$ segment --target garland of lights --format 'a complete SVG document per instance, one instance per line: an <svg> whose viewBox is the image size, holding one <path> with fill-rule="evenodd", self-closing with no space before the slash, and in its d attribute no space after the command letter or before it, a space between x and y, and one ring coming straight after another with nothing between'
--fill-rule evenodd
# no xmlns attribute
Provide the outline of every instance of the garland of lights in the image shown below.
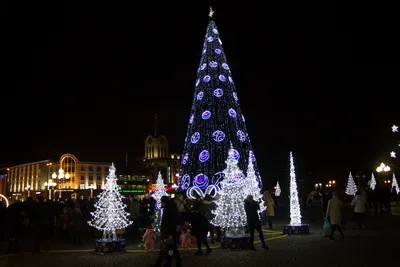
<svg viewBox="0 0 400 267"><path fill-rule="evenodd" d="M123 229L132 224L132 221L129 221L128 216L130 215L124 209L128 206L122 202L122 198L118 190L120 189L116 182L117 178L115 174L116 170L113 163L112 164L109 169L109 174L106 179L106 183L104 189L98 197L98 201L94 205L95 209L96 208L95 212L91 212L92 220L88 222L89 225L103 232L103 240L117 240L116 230Z"/></svg>
<svg viewBox="0 0 400 267"><path fill-rule="evenodd" d="M350 171L349 177L348 179L346 188L345 193L348 195L354 196L355 195L357 191L357 187Z"/></svg>
<svg viewBox="0 0 400 267"><path fill-rule="evenodd" d="M299 202L297 186L295 170L293 156L291 151L290 154L290 225L300 225L302 224L301 217L301 212Z"/></svg>
<svg viewBox="0 0 400 267"><path fill-rule="evenodd" d="M219 192L220 197L216 202L217 208L211 212L216 215L211 222L214 225L225 228L226 234L235 236L244 234L244 227L247 223L246 213L244 208L245 192L243 187L244 183L243 174L238 166L238 162L235 158L232 146L228 153L228 157L226 161L225 178L220 184L221 188Z"/></svg>

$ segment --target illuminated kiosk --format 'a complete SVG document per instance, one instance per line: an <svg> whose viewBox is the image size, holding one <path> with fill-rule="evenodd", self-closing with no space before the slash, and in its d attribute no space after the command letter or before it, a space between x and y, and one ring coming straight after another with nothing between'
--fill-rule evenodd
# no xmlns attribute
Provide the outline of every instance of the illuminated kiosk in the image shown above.
<svg viewBox="0 0 400 267"><path fill-rule="evenodd" d="M244 228L247 224L247 219L244 205L244 201L246 196L245 185L246 180L243 176L243 173L238 166L238 162L235 151L237 151L231 146L228 152L228 157L226 161L227 166L224 170L225 179L220 184L219 197L216 201L217 207L212 213L216 216L211 220L211 224L224 228L225 233L221 238L221 248L240 249L248 249L250 244L249 236L245 234Z"/></svg>
<svg viewBox="0 0 400 267"><path fill-rule="evenodd" d="M126 228L133 222L128 220L129 213L125 212L126 204L122 203L122 198L119 192L119 187L117 184L117 178L115 174L116 170L113 163L109 169L109 174L106 179L105 188L98 197L98 201L94 205L96 209L94 212L91 212L92 220L88 222L90 226L94 227L102 232L102 238L95 240L95 251L101 253L124 252L126 244L126 239L118 237L118 231Z"/></svg>
<svg viewBox="0 0 400 267"><path fill-rule="evenodd" d="M301 212L299 202L297 187L295 171L294 162L292 152L290 152L290 224L285 224L283 230L283 234L296 235L309 234L309 224L302 224L301 219Z"/></svg>

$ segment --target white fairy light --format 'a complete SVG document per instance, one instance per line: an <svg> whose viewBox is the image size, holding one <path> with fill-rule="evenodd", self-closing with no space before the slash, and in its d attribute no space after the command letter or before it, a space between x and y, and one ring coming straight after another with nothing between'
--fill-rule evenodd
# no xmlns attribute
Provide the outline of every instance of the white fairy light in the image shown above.
<svg viewBox="0 0 400 267"><path fill-rule="evenodd" d="M290 153L290 225L301 225L301 214L298 195L295 170L293 156L291 151Z"/></svg>

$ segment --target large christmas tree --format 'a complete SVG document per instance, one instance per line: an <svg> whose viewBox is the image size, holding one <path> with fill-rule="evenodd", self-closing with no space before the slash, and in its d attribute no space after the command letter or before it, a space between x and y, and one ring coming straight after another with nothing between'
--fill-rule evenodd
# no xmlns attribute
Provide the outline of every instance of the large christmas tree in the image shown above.
<svg viewBox="0 0 400 267"><path fill-rule="evenodd" d="M212 211L215 215L215 216L211 222L214 225L225 228L226 234L229 235L240 235L245 233L243 228L247 223L246 212L245 214L244 203L245 197L243 173L238 166L238 162L233 148L231 148L228 153L228 157L226 161L227 168L224 170L225 178L221 183L221 189L219 192L220 197L216 202L217 206L216 210Z"/></svg>
<svg viewBox="0 0 400 267"><path fill-rule="evenodd" d="M95 209L96 208L95 212L91 212L93 219L88 223L99 230L103 231L103 240L117 240L116 230L123 229L133 223L128 220L129 213L125 212L126 205L122 201L121 196L119 192L119 187L117 184L117 178L115 174L116 170L113 163L109 169L109 174L106 179L105 189L101 193L98 197L98 201L94 205Z"/></svg>
<svg viewBox="0 0 400 267"><path fill-rule="evenodd" d="M350 172L346 188L345 192L347 195L351 195L353 196L355 195L357 191L357 187L353 178L351 172Z"/></svg>
<svg viewBox="0 0 400 267"><path fill-rule="evenodd" d="M261 181L253 151L247 131L244 117L242 112L230 69L225 56L220 36L213 18L213 11L210 10L210 20L208 25L195 84L195 89L187 134L185 141L181 165L179 188L183 190L194 189L188 191L188 197L194 198L194 192L201 194L207 193L214 194L219 190L219 184L224 178L225 161L231 142L233 145L235 158L238 162L239 167L243 170L247 168L249 152L253 161L255 172L261 188Z"/></svg>

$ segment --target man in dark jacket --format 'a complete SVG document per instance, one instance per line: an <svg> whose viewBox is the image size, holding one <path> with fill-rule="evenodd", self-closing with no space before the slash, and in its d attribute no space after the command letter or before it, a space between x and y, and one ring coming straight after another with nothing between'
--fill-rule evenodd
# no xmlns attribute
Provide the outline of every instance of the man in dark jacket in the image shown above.
<svg viewBox="0 0 400 267"><path fill-rule="evenodd" d="M161 243L160 255L156 263L151 266L158 267L171 266L172 255L175 257L176 265L178 267L182 266L180 255L177 248L177 226L179 222L178 219L178 212L175 204L173 200L171 200L166 196L161 197L161 206L163 209L160 229Z"/></svg>
<svg viewBox="0 0 400 267"><path fill-rule="evenodd" d="M260 221L258 212L259 208L259 203L258 203L254 201L252 196L250 195L249 194L245 200L244 206L247 218L247 221L250 233L250 248L254 250L255 250L254 243L254 233L256 229L259 234L262 245L262 248L269 249L269 247L265 244L264 237L261 227L261 223Z"/></svg>
<svg viewBox="0 0 400 267"><path fill-rule="evenodd" d="M198 255L202 255L202 252L201 245L203 242L206 247L207 251L206 253L209 254L212 252L211 248L209 246L207 239L207 233L211 230L211 226L209 222L205 216L197 212L185 212L181 215L183 220L191 223L191 234L195 236L197 240L197 244L198 248L197 252L194 254Z"/></svg>

